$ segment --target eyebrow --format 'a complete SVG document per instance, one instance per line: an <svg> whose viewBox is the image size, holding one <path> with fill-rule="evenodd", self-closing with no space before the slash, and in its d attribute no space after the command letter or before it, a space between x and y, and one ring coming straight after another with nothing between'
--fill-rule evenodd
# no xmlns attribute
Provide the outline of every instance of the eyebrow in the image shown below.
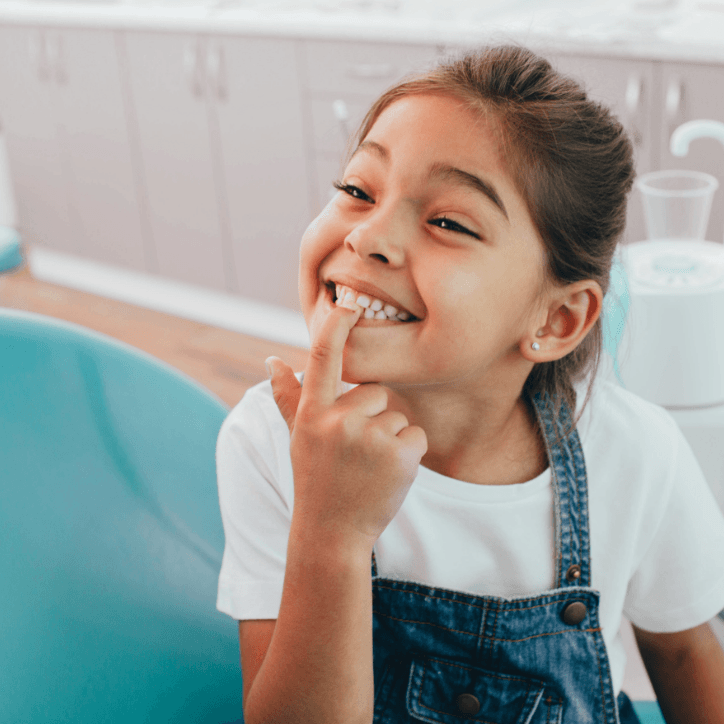
<svg viewBox="0 0 724 724"><path fill-rule="evenodd" d="M508 221L509 219L507 211L501 199L494 186L475 175L448 164L437 162L430 167L427 178L429 180L452 180L458 184L479 192L484 195L497 206ZM358 152L364 150L372 152L385 161L389 161L389 152L385 147L374 141L363 141L357 148L350 159L354 157Z"/></svg>

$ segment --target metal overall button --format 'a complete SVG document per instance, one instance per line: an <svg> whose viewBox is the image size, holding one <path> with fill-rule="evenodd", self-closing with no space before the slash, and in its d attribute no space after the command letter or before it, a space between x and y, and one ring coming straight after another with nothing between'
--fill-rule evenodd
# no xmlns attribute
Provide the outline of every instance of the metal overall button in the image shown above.
<svg viewBox="0 0 724 724"><path fill-rule="evenodd" d="M572 625L576 625L583 621L587 614L587 607L582 601L574 601L566 606L562 615L563 621L567 624Z"/></svg>
<svg viewBox="0 0 724 724"><path fill-rule="evenodd" d="M569 583L580 578L581 574L581 567L575 564L570 566L566 574L566 579Z"/></svg>
<svg viewBox="0 0 724 724"><path fill-rule="evenodd" d="M467 693L463 693L456 698L455 702L460 713L468 715L476 715L480 710L481 706L478 698L471 694Z"/></svg>

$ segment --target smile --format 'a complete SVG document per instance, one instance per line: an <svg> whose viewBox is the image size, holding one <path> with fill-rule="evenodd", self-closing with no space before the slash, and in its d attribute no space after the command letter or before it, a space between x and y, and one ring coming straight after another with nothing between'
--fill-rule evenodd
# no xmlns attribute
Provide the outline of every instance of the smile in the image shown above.
<svg viewBox="0 0 724 724"><path fill-rule="evenodd" d="M405 309L398 309L394 306L370 295L359 292L349 287L331 282L326 285L331 293L333 303L338 307L343 303L352 304L363 309L359 319L358 325L362 322L376 320L397 323L408 323L420 320Z"/></svg>

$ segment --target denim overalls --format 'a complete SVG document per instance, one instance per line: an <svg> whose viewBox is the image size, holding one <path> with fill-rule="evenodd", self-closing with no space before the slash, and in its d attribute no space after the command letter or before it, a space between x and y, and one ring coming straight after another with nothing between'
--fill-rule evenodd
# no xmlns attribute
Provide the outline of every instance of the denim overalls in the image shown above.
<svg viewBox="0 0 724 724"><path fill-rule="evenodd" d="M556 557L556 588L534 596L506 598L475 595L408 582L378 577L374 551L372 557L374 691L374 724L467 724L640 724L626 693L614 697L608 658L598 618L599 593L590 587L591 577L586 469L578 432L574 430L556 446L556 424L548 395L536 394L532 400L546 444L554 489ZM558 423L561 436L571 423L570 410L563 404Z"/></svg>
<svg viewBox="0 0 724 724"><path fill-rule="evenodd" d="M628 697L622 691L617 700L614 695L607 653L598 617L599 592L591 588L591 570L586 467L577 429L556 446L556 424L562 434L570 424L570 410L564 405L557 424L547 395L537 394L532 400L546 443L554 490L556 554L555 558L556 588L538 595L509 598L479 596L415 583L378 577L374 550L372 560L374 684L375 689L374 724L413 724L421 721L436 724L462 724L469 721L484 724L636 724L638 720Z"/></svg>

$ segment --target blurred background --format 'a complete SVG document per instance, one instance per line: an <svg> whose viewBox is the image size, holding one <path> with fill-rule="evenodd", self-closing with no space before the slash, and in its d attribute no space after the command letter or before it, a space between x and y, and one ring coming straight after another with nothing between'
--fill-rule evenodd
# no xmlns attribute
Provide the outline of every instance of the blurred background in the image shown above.
<svg viewBox="0 0 724 724"><path fill-rule="evenodd" d="M248 388L266 378L263 359L274 353L300 371L305 365L309 341L297 295L298 244L306 227L330 199L348 142L372 101L391 83L448 55L484 44L510 42L525 44L580 81L592 96L611 106L632 135L639 175L661 170L695 170L720 180L724 169L724 142L704 134L686 147L684 156L672 153L671 134L689 120L705 119L724 122L724 0L232 0L0 0L0 225L6 245L16 244L22 259L7 263L0 278L0 305L61 318L113 336L143 350L187 373L233 408ZM639 393L671 410L681 425L721 503L724 499L724 399L715 380L695 399L669 399L670 383ZM721 276L708 276L708 295L699 300L710 313L688 347L722 378L724 341L710 350L704 343L724 331L724 263ZM724 207L721 189L715 191L699 238L718 261L724 235ZM624 248L651 239L639 188L631 193ZM610 349L612 366L630 303L636 309L635 280L622 276L623 286L612 284L612 296L620 313ZM638 659L627 675L640 688L626 690L638 698L654 698ZM694 279L691 265L679 264L668 277L671 284ZM644 346L659 366L671 361L653 342ZM691 377L688 370L677 372L679 381ZM676 336L670 326L661 338Z"/></svg>

